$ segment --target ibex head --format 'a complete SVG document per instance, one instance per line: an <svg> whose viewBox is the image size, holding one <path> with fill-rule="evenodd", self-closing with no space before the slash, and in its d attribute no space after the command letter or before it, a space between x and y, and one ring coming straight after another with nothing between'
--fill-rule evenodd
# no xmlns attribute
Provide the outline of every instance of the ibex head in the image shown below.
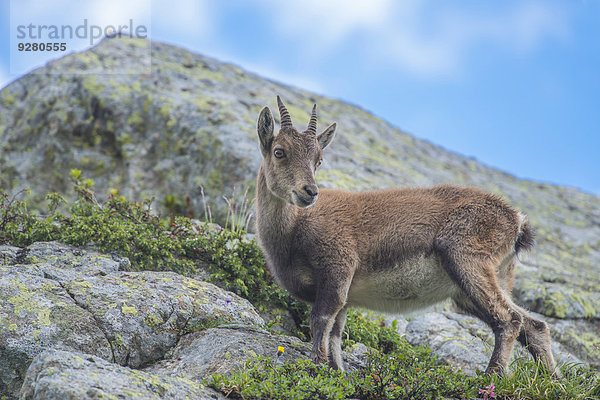
<svg viewBox="0 0 600 400"><path fill-rule="evenodd" d="M293 127L290 115L279 96L277 97L281 123L279 134L274 135L274 120L270 110L267 106L261 111L257 123L257 128L263 159L263 164L262 168L268 189L276 196L291 204L304 208L314 205L318 195L318 189L315 179L316 168L321 164L322 151L331 141L335 135L336 123L332 124L321 133L317 135L316 104L313 108L308 127L305 131L299 132Z"/></svg>

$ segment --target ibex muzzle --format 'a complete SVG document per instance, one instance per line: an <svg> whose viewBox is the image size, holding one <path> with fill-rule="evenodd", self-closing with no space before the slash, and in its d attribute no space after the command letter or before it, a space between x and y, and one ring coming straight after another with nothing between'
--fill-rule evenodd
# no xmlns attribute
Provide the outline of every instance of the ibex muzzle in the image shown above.
<svg viewBox="0 0 600 400"><path fill-rule="evenodd" d="M359 306L386 312L401 312L420 308L450 298L463 310L481 319L489 325L495 334L495 347L487 369L487 373L499 373L506 370L516 339L551 371L558 375L550 348L549 330L545 323L534 318L510 299L518 252L533 247L533 234L526 217L495 196L478 189L445 185L426 188L395 189L357 193L330 189L318 189L314 177L324 149L334 137L335 123L317 135L316 107L312 112L307 130L299 132L294 128L287 109L277 97L282 127L274 136L274 119L267 106L260 113L257 126L263 160L257 178L257 234L269 268L277 282L297 298L312 304L310 323L313 340L311 359L321 363L328 362L334 368L342 369L341 340L348 306Z"/></svg>
<svg viewBox="0 0 600 400"><path fill-rule="evenodd" d="M308 207L314 204L317 199L318 193L318 189L316 184L307 184L302 187L302 189L296 190L292 190L294 197L294 204L302 208Z"/></svg>

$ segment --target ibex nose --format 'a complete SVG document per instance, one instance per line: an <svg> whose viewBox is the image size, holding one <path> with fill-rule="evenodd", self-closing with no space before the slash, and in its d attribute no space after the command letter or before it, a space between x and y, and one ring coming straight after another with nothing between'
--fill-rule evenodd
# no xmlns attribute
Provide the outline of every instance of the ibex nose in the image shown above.
<svg viewBox="0 0 600 400"><path fill-rule="evenodd" d="M318 194L318 189L316 185L305 185L304 188L305 192L311 197L313 198L317 196Z"/></svg>

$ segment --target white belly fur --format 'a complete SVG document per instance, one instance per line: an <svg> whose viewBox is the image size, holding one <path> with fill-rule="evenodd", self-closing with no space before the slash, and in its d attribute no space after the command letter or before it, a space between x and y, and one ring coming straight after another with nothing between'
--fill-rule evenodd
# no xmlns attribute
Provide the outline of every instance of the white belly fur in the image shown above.
<svg viewBox="0 0 600 400"><path fill-rule="evenodd" d="M424 308L444 300L458 292L459 288L451 279L441 265L439 257L432 255L426 257L424 255L405 260L391 269L379 271L372 273L358 273L355 277L350 288L348 296L348 305L366 308L377 311L395 313L404 313Z"/></svg>

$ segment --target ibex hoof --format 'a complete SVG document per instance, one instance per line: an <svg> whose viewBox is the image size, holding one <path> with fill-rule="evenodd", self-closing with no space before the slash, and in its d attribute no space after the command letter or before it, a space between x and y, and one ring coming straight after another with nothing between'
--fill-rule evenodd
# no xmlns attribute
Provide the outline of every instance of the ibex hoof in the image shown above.
<svg viewBox="0 0 600 400"><path fill-rule="evenodd" d="M339 364L334 362L330 362L329 365L332 369L340 371L345 371L343 364L344 363L339 363Z"/></svg>
<svg viewBox="0 0 600 400"><path fill-rule="evenodd" d="M310 357L311 361L315 363L316 364L327 364L327 358L320 354L316 353L312 353Z"/></svg>

